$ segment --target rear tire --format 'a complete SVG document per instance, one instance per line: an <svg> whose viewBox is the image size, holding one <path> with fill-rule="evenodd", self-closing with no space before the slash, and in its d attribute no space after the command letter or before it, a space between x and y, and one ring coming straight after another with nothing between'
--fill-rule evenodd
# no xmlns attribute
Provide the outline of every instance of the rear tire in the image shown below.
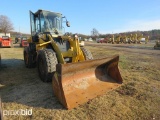
<svg viewBox="0 0 160 120"><path fill-rule="evenodd" d="M1 53L0 55L0 69L1 67Z"/></svg>
<svg viewBox="0 0 160 120"><path fill-rule="evenodd" d="M26 67L29 68L35 68L36 66L36 61L34 61L34 55L30 52L29 51L29 47L25 47L24 50L23 54L24 56L24 62Z"/></svg>
<svg viewBox="0 0 160 120"><path fill-rule="evenodd" d="M92 54L89 50L84 47L81 47L81 49L85 57L85 60L92 60L93 58Z"/></svg>
<svg viewBox="0 0 160 120"><path fill-rule="evenodd" d="M3 113L2 106L1 97L0 99L0 120L3 120Z"/></svg>
<svg viewBox="0 0 160 120"><path fill-rule="evenodd" d="M58 63L57 56L56 58L56 53L51 49L42 49L44 50L39 50L38 53L38 59L37 63L38 62L37 64L38 68L38 72L40 77L43 82L48 82L52 81L52 77L54 73L56 70L56 66Z"/></svg>

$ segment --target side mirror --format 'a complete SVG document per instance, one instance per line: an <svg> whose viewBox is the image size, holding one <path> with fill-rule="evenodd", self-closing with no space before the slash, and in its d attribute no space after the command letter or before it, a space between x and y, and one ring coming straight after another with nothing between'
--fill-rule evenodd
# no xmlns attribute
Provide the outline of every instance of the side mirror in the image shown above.
<svg viewBox="0 0 160 120"><path fill-rule="evenodd" d="M68 21L66 21L66 26L69 27L70 27L70 22Z"/></svg>

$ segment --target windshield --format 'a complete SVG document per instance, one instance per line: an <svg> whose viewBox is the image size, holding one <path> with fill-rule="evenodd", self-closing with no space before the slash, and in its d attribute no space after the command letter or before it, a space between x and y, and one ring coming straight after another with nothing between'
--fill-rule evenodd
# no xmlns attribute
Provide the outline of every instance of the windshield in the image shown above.
<svg viewBox="0 0 160 120"><path fill-rule="evenodd" d="M50 32L52 34L62 34L62 30L63 32L62 27L62 15L60 13L56 13L47 11L42 11L42 12L40 16L42 32Z"/></svg>

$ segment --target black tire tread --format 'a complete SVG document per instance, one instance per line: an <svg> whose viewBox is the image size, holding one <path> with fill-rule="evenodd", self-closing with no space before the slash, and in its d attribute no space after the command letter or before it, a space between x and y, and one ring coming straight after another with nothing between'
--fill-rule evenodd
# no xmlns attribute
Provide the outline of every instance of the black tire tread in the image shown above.
<svg viewBox="0 0 160 120"><path fill-rule="evenodd" d="M57 62L57 58L55 52L54 53L52 49L44 49L45 53L47 60L46 58L48 68L48 72L55 72L56 71L56 67L55 64L59 63Z"/></svg>
<svg viewBox="0 0 160 120"><path fill-rule="evenodd" d="M0 99L0 120L3 120L3 115L2 106L1 97Z"/></svg>
<svg viewBox="0 0 160 120"><path fill-rule="evenodd" d="M36 66L36 62L33 61L32 58L33 57L31 53L29 51L29 47L25 47L24 50L23 55L24 53L24 62L26 67L29 68L35 68ZM25 62L25 54L28 54L29 58L29 60L27 61L29 61L27 65Z"/></svg>
<svg viewBox="0 0 160 120"><path fill-rule="evenodd" d="M92 54L89 50L84 47L81 47L81 49L85 57L85 60L92 60L93 58Z"/></svg>
<svg viewBox="0 0 160 120"><path fill-rule="evenodd" d="M56 64L58 64L57 57L56 58L56 53L51 49L44 49L39 51L39 56L40 54L41 58L43 58L45 64L46 62L47 67L46 65L47 68L46 69L47 71L45 72L47 72L45 77L43 79L41 76L41 80L45 82L50 82L52 79L53 74L56 70ZM38 58L39 60L39 57ZM39 70L39 67L38 68ZM40 75L40 72L39 73Z"/></svg>

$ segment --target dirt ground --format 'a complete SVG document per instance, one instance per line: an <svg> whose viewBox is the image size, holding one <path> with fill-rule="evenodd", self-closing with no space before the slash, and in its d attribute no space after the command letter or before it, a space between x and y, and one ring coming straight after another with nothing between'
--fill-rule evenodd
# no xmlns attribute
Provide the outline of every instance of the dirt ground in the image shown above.
<svg viewBox="0 0 160 120"><path fill-rule="evenodd" d="M153 50L154 43L143 44L111 44L90 42L86 42L86 46L92 53L95 59L101 58L118 54L120 55L119 67L123 80L122 86L116 89L94 99L89 102L71 110L67 110L60 104L55 96L54 96L51 83L43 83L40 79L37 72L37 68L31 69L25 68L23 58L23 48L19 48L16 44L14 48L0 48L0 51L2 59L2 66L0 69L0 95L2 99L3 105L2 103L3 110L7 110L32 109L32 115L28 116L16 115L4 116L5 120L15 120L19 119L28 120L72 120L121 120L149 120L153 119L158 120L160 119L160 57L160 50Z"/></svg>

